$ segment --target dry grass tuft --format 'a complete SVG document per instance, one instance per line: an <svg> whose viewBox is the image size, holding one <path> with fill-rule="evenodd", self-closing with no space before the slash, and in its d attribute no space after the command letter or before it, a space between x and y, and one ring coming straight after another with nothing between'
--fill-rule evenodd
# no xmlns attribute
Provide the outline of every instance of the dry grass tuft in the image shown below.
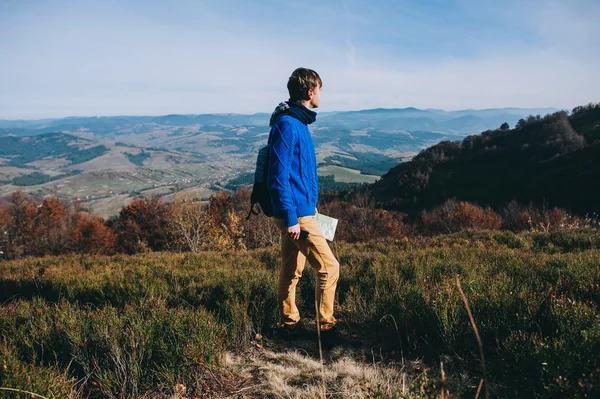
<svg viewBox="0 0 600 399"><path fill-rule="evenodd" d="M406 367L401 367L395 364L373 363L356 360L352 354L346 354L327 363L322 372L320 359L310 357L298 351L276 352L268 349L242 356L229 353L225 361L227 365L252 379L252 383L244 391L244 395L234 397L268 397L298 399L321 397L323 392L322 377L327 385L327 398L351 398L356 399L378 397L382 398L389 397L403 398L422 397L425 384L428 378L424 372L408 374ZM422 369L413 365L409 369Z"/></svg>

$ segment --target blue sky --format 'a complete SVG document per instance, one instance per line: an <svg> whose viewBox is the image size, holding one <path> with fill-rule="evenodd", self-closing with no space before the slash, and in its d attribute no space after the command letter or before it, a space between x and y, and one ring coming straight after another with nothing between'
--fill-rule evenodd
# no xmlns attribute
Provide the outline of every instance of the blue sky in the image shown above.
<svg viewBox="0 0 600 399"><path fill-rule="evenodd" d="M286 81L292 70L301 65L318 71L324 82L321 111L408 107L448 109L511 107L553 107L570 109L577 105L600 101L600 47L597 42L600 32L600 0L447 1L287 0L179 0L165 1L89 0L0 0L0 119L29 119L75 115L155 115L173 113L270 112L278 102L287 98Z"/></svg>

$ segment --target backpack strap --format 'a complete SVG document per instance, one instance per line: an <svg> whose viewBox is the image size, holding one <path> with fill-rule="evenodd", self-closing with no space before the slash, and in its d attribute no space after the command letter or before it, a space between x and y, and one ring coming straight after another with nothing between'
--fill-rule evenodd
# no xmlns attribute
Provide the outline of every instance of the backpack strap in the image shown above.
<svg viewBox="0 0 600 399"><path fill-rule="evenodd" d="M255 203L252 203L250 208L248 214L246 218L248 221L252 214L256 216L260 214L261 212L261 210L259 206L258 211L254 211Z"/></svg>

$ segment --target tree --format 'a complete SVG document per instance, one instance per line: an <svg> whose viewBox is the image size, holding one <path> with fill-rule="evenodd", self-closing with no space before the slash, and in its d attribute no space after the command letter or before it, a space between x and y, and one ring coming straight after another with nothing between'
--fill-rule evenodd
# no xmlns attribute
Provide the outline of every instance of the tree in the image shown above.
<svg viewBox="0 0 600 399"><path fill-rule="evenodd" d="M244 238L244 242L247 249L251 249L262 248L272 246L280 246L281 231L274 221L274 218L261 215L247 219L245 218L249 208L251 192L248 188L241 187L236 190L232 197L232 201L233 209L241 216L242 230Z"/></svg>
<svg viewBox="0 0 600 399"><path fill-rule="evenodd" d="M118 244L121 249L127 253L143 252L147 249L155 251L165 250L167 247L168 226L170 218L168 207L154 194L149 198L137 198L126 207L121 210L119 215L118 230Z"/></svg>
<svg viewBox="0 0 600 399"><path fill-rule="evenodd" d="M41 255L46 254L52 254L56 255L63 252L68 241L67 220L68 214L67 209L58 198L54 196L44 200L38 210L36 232L35 231L36 247L36 252Z"/></svg>
<svg viewBox="0 0 600 399"><path fill-rule="evenodd" d="M11 222L11 218L9 213L7 209L0 209L0 259L4 258L8 256L8 246L9 242L8 237L8 232Z"/></svg>
<svg viewBox="0 0 600 399"><path fill-rule="evenodd" d="M90 215L84 212L76 212L72 218L72 226L70 240L71 248L74 252L95 255L111 255L115 253L116 240L116 236L110 227L106 226L102 218L98 216Z"/></svg>
<svg viewBox="0 0 600 399"><path fill-rule="evenodd" d="M169 229L172 233L170 245L180 250L196 252L204 250L216 250L221 251L234 249L241 250L247 249L244 240L244 228L239 215L232 209L231 194L220 194L215 197L211 197L212 208L203 207L200 203L191 201L189 197L178 196L170 205L170 220Z"/></svg>
<svg viewBox="0 0 600 399"><path fill-rule="evenodd" d="M500 130L505 131L509 130L510 128L509 124L506 122L505 122L500 126Z"/></svg>
<svg viewBox="0 0 600 399"><path fill-rule="evenodd" d="M243 241L244 235L244 227L242 224L242 218L235 212L234 203L234 197L229 193L223 192L219 192L210 197L209 203L208 212L213 219L216 226L220 227L223 231L223 235L220 237L221 241L221 247L225 248L246 249Z"/></svg>
<svg viewBox="0 0 600 399"><path fill-rule="evenodd" d="M170 229L173 233L174 239L172 244L181 250L194 252L198 252L207 248L207 244L211 242L210 236L215 232L215 225L210 215L202 207L200 203L191 201L189 197L176 196L175 200L171 205L171 210Z"/></svg>
<svg viewBox="0 0 600 399"><path fill-rule="evenodd" d="M519 129L523 128L527 123L522 117L521 120L520 118L516 125L516 128Z"/></svg>
<svg viewBox="0 0 600 399"><path fill-rule="evenodd" d="M12 204L9 209L10 223L8 227L8 238L7 253L8 257L14 258L22 256L30 255L34 252L35 246L35 227L38 204L30 199L25 192L18 190L11 195L11 200Z"/></svg>

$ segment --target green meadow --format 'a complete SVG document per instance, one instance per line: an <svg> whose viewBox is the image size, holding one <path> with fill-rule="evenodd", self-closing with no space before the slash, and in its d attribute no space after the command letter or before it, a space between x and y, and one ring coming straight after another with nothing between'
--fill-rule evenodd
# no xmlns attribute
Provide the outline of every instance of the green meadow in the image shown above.
<svg viewBox="0 0 600 399"><path fill-rule="evenodd" d="M553 233L467 232L419 239L358 244L334 243L332 247L341 264L337 315L346 330L361 341L368 360L374 350L393 365L418 360L428 372L428 384L412 384L400 397L439 397L441 389L447 389L452 397L475 397L478 382L483 378L478 345L456 282L458 277L472 311L482 342L489 387L492 397L594 397L600 393L600 232L592 229L576 229ZM278 322L276 284L279 253L274 248L251 251L187 253L162 252L108 257L77 255L25 259L0 262L0 387L32 392L50 398L98 398L177 397L177 386L185 386L190 397L226 397L241 388L233 383L236 371L225 363L226 353L243 353L259 334L270 339ZM299 290L299 307L305 316L314 315L314 272L307 266ZM32 397L15 391L0 391L0 396L10 398ZM444 362L445 378L439 377L440 360ZM393 397L372 391L373 397ZM261 392L269 398L278 395Z"/></svg>

